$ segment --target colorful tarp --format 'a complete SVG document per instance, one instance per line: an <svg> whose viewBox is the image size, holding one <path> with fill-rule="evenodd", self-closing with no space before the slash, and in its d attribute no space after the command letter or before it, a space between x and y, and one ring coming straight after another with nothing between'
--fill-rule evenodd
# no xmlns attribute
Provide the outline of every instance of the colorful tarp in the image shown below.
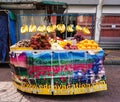
<svg viewBox="0 0 120 102"><path fill-rule="evenodd" d="M26 92L37 94L60 95L65 95L80 94L94 92L103 90L107 90L107 88L105 72L103 64L104 52L103 50L95 52L96 51L81 51L77 50L65 51L56 51L46 50L42 51L11 51L10 54L10 60L12 71L13 76L14 84L18 89L23 91Z"/></svg>

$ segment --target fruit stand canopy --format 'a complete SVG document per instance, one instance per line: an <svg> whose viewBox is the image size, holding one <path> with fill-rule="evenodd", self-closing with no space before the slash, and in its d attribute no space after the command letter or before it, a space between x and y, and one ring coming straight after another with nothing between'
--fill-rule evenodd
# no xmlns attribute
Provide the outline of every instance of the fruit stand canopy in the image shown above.
<svg viewBox="0 0 120 102"><path fill-rule="evenodd" d="M43 1L40 3L50 5L66 5L66 3L62 2L49 1Z"/></svg>

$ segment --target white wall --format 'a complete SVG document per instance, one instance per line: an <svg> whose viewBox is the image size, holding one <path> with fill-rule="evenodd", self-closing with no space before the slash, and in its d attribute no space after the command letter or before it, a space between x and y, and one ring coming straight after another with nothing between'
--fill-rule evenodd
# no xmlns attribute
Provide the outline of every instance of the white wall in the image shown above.
<svg viewBox="0 0 120 102"><path fill-rule="evenodd" d="M120 13L120 6L103 6L103 10L102 13L110 13L115 14L116 13Z"/></svg>
<svg viewBox="0 0 120 102"><path fill-rule="evenodd" d="M68 6L68 13L96 13L96 6ZM65 12L66 12L66 11L65 10Z"/></svg>

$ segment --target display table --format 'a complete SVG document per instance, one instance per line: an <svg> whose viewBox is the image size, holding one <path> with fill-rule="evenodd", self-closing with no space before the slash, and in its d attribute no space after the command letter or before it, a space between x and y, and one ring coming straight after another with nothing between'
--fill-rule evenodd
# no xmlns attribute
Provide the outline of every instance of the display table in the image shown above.
<svg viewBox="0 0 120 102"><path fill-rule="evenodd" d="M106 78L105 73L103 62L104 58L104 52L102 49L98 51L94 50L85 51L87 50L62 50L58 51L46 50L19 50L11 50L10 53L10 63L12 71L12 76L14 85L20 90L24 92L36 94L57 95L67 95L82 94L94 92L98 91L107 90Z"/></svg>

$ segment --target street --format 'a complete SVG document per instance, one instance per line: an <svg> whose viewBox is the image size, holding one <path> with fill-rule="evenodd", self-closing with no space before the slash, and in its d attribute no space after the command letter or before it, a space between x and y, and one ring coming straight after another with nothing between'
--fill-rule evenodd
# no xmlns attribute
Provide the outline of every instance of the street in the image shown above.
<svg viewBox="0 0 120 102"><path fill-rule="evenodd" d="M94 93L84 94L68 96L54 96L40 95L36 95L24 93L20 91L16 90L17 89L13 86L11 77L10 70L9 66L4 66L0 65L0 83L1 84L0 91L0 102L120 102L120 70L120 65L103 65L105 66L107 81L108 89L107 91L103 91Z"/></svg>

